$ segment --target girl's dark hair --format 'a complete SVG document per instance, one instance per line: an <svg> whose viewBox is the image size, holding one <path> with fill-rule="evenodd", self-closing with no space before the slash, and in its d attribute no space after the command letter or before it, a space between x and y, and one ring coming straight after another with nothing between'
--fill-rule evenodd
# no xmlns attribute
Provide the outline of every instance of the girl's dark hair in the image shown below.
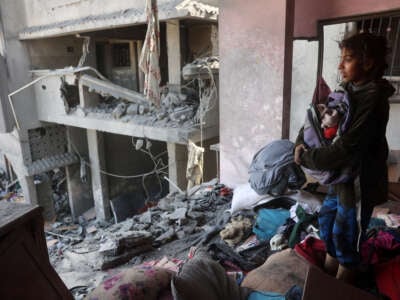
<svg viewBox="0 0 400 300"><path fill-rule="evenodd" d="M388 67L386 59L388 52L387 40L384 36L380 36L369 33L360 33L349 37L342 40L339 44L340 49L346 48L352 51L354 55L360 59L364 65L368 59L373 60L373 65L372 69L368 72L368 76L374 79L378 79L382 77L386 68Z"/></svg>

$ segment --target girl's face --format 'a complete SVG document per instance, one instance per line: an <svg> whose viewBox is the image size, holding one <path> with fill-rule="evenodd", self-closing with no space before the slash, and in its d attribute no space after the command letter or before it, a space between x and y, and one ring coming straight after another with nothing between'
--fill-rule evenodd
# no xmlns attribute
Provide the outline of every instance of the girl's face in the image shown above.
<svg viewBox="0 0 400 300"><path fill-rule="evenodd" d="M353 82L355 85L363 83L366 79L366 75L364 71L364 68L362 63L357 56L353 55L353 51L349 49L342 48L341 53L340 64L339 62L338 68L342 76L342 80L345 82Z"/></svg>

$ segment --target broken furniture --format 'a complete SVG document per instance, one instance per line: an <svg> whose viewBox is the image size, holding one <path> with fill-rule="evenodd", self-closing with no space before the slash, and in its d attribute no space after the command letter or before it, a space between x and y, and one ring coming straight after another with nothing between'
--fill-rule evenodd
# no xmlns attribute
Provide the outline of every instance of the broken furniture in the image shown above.
<svg viewBox="0 0 400 300"><path fill-rule="evenodd" d="M0 263L1 261L0 278L2 285L0 292L0 299L52 299L56 300L63 299L73 299L69 291L51 265L49 261L43 228L44 224L41 214L41 209L37 206L0 201Z"/></svg>

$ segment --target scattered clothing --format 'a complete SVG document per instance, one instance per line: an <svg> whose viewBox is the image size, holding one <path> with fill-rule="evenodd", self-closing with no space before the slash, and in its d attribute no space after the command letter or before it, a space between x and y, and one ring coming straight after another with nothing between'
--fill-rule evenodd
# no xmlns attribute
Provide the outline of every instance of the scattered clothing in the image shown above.
<svg viewBox="0 0 400 300"><path fill-rule="evenodd" d="M384 220L385 223L387 227L395 228L399 228L400 226L400 215L396 214L377 214L377 218Z"/></svg>
<svg viewBox="0 0 400 300"><path fill-rule="evenodd" d="M395 257L395 258L384 263L378 264L374 267L375 279L380 293L388 297L392 300L400 300L400 256Z"/></svg>
<svg viewBox="0 0 400 300"><path fill-rule="evenodd" d="M308 214L305 210L301 205L297 205L296 208L296 214L298 221L294 225L289 237L288 241L288 245L290 248L294 248L294 246L298 243L309 233L310 233L310 227L312 232L313 230L312 224L313 225L315 225L315 221L317 220L317 215L315 214Z"/></svg>
<svg viewBox="0 0 400 300"><path fill-rule="evenodd" d="M186 178L188 179L188 183L187 188L188 190L195 186L200 184L203 177L203 162L204 148L200 147L199 147L191 141L189 139L188 144L188 158L186 174Z"/></svg>
<svg viewBox="0 0 400 300"><path fill-rule="evenodd" d="M253 292L249 295L248 300L285 300L285 296L278 293L270 292L254 291L256 292Z"/></svg>
<svg viewBox="0 0 400 300"><path fill-rule="evenodd" d="M231 221L225 227L220 233L221 239L225 241L229 246L233 247L235 246L249 236L253 223L251 219L243 217L239 215L238 217L233 217Z"/></svg>
<svg viewBox="0 0 400 300"><path fill-rule="evenodd" d="M220 262L223 267L224 265L227 269L235 271L249 271L259 266L255 262L244 258L241 254L236 253L233 249L223 242L216 242L209 245L208 250L212 258Z"/></svg>
<svg viewBox="0 0 400 300"><path fill-rule="evenodd" d="M204 300L237 299L235 300L247 299L250 292L247 288L240 287L232 277L228 276L219 263L213 260L204 251L198 251L193 258L183 265L182 269L177 275L173 277L171 285L173 295L175 300L184 300L188 299L195 300Z"/></svg>
<svg viewBox="0 0 400 300"><path fill-rule="evenodd" d="M299 286L295 285L293 285L285 295L285 300L301 300L302 298L303 292L303 288Z"/></svg>
<svg viewBox="0 0 400 300"><path fill-rule="evenodd" d="M288 247L287 239L285 238L284 234L280 233L279 233L275 235L270 239L270 249L273 251L279 251L284 249Z"/></svg>
<svg viewBox="0 0 400 300"><path fill-rule="evenodd" d="M264 199L268 200L274 198L274 196L268 195L260 195L255 192L250 185L250 183L247 183L239 185L234 189L233 194L233 196L230 210L232 214L238 211L246 209L250 209L259 202Z"/></svg>
<svg viewBox="0 0 400 300"><path fill-rule="evenodd" d="M378 263L383 262L397 255L400 255L400 242L396 240L395 236L389 232L380 230L376 237L370 238L361 244L361 253L362 259L364 263L374 265Z"/></svg>
<svg viewBox="0 0 400 300"><path fill-rule="evenodd" d="M311 215L312 214L316 212L316 210L312 208L309 204L305 203L297 202L296 203L295 205L291 206L290 211L290 218L296 222L296 223L299 222L299 218L297 208L300 206L304 212Z"/></svg>
<svg viewBox="0 0 400 300"><path fill-rule="evenodd" d="M163 299L172 299L170 289L170 283L173 273L166 269L150 266L139 265L125 270L107 279L91 292L86 298L86 300L105 300L140 299L158 300L161 296L168 297Z"/></svg>
<svg viewBox="0 0 400 300"><path fill-rule="evenodd" d="M324 264L326 254L326 250L324 242L322 240L314 238L315 237L309 237L297 244L294 249L296 252L298 254L304 258L310 263L319 267L322 268Z"/></svg>
<svg viewBox="0 0 400 300"><path fill-rule="evenodd" d="M285 223L286 219L288 219L290 215L289 210L283 209L277 208L279 209L267 209L263 208L258 211L258 215L255 224L253 228L253 233L255 233L257 237L260 241L270 240L276 233L279 227Z"/></svg>
<svg viewBox="0 0 400 300"><path fill-rule="evenodd" d="M295 285L302 287L305 281L309 267L309 263L304 258L300 256L292 249L287 249L273 254L266 260L264 264L248 273L243 282L242 286L255 290L279 293L283 295L288 292L289 289Z"/></svg>

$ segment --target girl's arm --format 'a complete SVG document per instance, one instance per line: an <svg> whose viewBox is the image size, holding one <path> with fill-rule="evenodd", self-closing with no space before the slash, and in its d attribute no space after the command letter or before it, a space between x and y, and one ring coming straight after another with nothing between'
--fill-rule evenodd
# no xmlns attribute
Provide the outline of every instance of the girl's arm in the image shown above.
<svg viewBox="0 0 400 300"><path fill-rule="evenodd" d="M364 98L359 100L355 109L351 125L347 132L331 145L325 147L310 149L306 152L303 152L301 156L301 164L310 169L321 170L334 170L349 166L350 163L359 159L363 151L369 145L371 140L376 138L377 122L380 120L376 120L375 110L378 102L384 100L378 95L380 94L374 92Z"/></svg>

